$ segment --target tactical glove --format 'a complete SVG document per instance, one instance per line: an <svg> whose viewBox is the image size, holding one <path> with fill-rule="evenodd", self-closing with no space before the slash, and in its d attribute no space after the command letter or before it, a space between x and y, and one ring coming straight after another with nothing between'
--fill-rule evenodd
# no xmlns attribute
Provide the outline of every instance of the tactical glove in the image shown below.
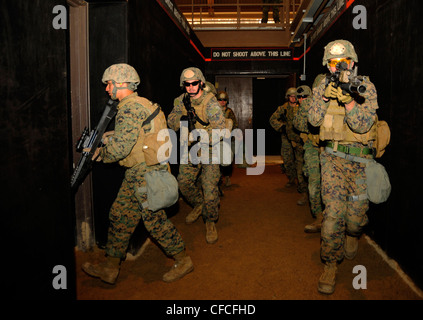
<svg viewBox="0 0 423 320"><path fill-rule="evenodd" d="M338 92L336 88L333 85L333 83L330 83L326 88L323 97L327 99L336 99L337 97Z"/></svg>
<svg viewBox="0 0 423 320"><path fill-rule="evenodd" d="M342 89L339 86L337 92L337 97L338 101L344 104L349 104L353 99L349 93L346 93L344 94Z"/></svg>

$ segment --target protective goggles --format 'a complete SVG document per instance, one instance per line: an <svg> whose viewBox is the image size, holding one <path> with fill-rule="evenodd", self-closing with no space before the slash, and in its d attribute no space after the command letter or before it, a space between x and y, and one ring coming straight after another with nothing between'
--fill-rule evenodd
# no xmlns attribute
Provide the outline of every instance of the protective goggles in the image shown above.
<svg viewBox="0 0 423 320"><path fill-rule="evenodd" d="M341 62L345 62L349 66L351 62L351 59L347 58L341 58L337 59L330 59L332 60L328 61L328 65L331 67L336 67L337 64Z"/></svg>
<svg viewBox="0 0 423 320"><path fill-rule="evenodd" d="M192 85L192 86L196 86L200 84L198 83L202 82L199 80L191 82L189 82L191 83L187 82L184 81L183 84L185 87L188 87Z"/></svg>

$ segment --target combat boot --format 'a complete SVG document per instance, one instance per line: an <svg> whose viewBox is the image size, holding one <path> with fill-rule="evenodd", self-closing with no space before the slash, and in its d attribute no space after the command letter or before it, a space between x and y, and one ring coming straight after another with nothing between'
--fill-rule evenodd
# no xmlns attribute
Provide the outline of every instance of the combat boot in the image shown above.
<svg viewBox="0 0 423 320"><path fill-rule="evenodd" d="M85 262L82 266L83 271L92 277L99 278L103 281L109 284L115 284L120 271L120 267L121 259L108 256L105 261L98 264L92 264L89 262Z"/></svg>
<svg viewBox="0 0 423 320"><path fill-rule="evenodd" d="M286 185L285 184L285 188L291 188L295 186L296 184L296 183L295 179L290 179Z"/></svg>
<svg viewBox="0 0 423 320"><path fill-rule="evenodd" d="M318 283L318 290L320 293L327 294L331 294L333 293L335 289L336 277L337 266L336 262L326 262L324 269L324 271L321 276Z"/></svg>
<svg viewBox="0 0 423 320"><path fill-rule="evenodd" d="M227 175L226 180L225 186L227 187L231 186L231 181L229 175L228 177Z"/></svg>
<svg viewBox="0 0 423 320"><path fill-rule="evenodd" d="M322 213L318 213L316 217L316 221L312 223L305 226L304 231L304 232L309 233L317 233L321 231L321 229L323 217Z"/></svg>
<svg viewBox="0 0 423 320"><path fill-rule="evenodd" d="M358 249L358 239L359 238L347 235L346 235L345 239L344 248L344 257L350 260L354 259L357 253Z"/></svg>
<svg viewBox="0 0 423 320"><path fill-rule="evenodd" d="M185 251L181 251L183 252L177 254L174 256L175 262L171 269L166 273L163 276L163 281L166 282L172 282L182 278L183 277L187 274L193 271L194 267L192 261L190 257L186 255Z"/></svg>
<svg viewBox="0 0 423 320"><path fill-rule="evenodd" d="M197 206L186 216L186 222L187 224L191 224L195 222L199 217L202 214L202 210L203 206L202 204Z"/></svg>
<svg viewBox="0 0 423 320"><path fill-rule="evenodd" d="M301 198L297 201L297 205L302 206L303 206L307 205L308 201L308 196L307 192L305 192L301 194Z"/></svg>
<svg viewBox="0 0 423 320"><path fill-rule="evenodd" d="M206 242L210 244L214 244L218 239L217 231L216 229L215 222L207 221L206 222Z"/></svg>

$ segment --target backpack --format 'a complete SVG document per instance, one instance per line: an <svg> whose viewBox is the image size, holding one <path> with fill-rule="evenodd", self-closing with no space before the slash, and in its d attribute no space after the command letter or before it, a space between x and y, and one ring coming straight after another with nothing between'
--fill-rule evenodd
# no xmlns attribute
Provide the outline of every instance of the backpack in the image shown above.
<svg viewBox="0 0 423 320"><path fill-rule="evenodd" d="M144 176L146 182L146 186L142 188L136 188L135 193L136 197L141 201L141 197L145 192L147 195L147 200L142 203L142 208L150 210L154 212L171 206L177 202L179 198L179 194L178 183L176 179L169 170L169 166L168 169L162 170L154 170L146 172Z"/></svg>
<svg viewBox="0 0 423 320"><path fill-rule="evenodd" d="M389 177L383 165L379 164L374 160L370 160L367 164L365 169L367 189L367 196L370 201L376 204L384 203L388 199L391 192L391 186L390 182Z"/></svg>
<svg viewBox="0 0 423 320"><path fill-rule="evenodd" d="M385 150L389 143L391 134L390 129L386 121L380 120L376 123L377 137L374 146L376 150L376 155L374 157L379 158L384 154Z"/></svg>
<svg viewBox="0 0 423 320"><path fill-rule="evenodd" d="M166 143L169 139L169 135L167 135L167 139L165 141L161 141L158 137L162 129L167 130L167 124L165 116L159 105L155 103L151 106L156 107L154 111L144 122L142 126L142 129L151 122L151 129L149 133L144 133L143 148L142 146L146 164L149 166L164 162L169 158L171 152L171 148L167 150L165 155L159 155L158 151L162 145Z"/></svg>
<svg viewBox="0 0 423 320"><path fill-rule="evenodd" d="M372 202L376 204L383 203L388 199L391 192L391 186L388 174L383 166L375 161L371 161L367 164L366 169L367 191L368 199ZM379 158L384 154L385 150L389 143L391 134L390 129L386 121L378 120L376 126L376 130L377 134L375 143L374 147L376 151L375 158Z"/></svg>

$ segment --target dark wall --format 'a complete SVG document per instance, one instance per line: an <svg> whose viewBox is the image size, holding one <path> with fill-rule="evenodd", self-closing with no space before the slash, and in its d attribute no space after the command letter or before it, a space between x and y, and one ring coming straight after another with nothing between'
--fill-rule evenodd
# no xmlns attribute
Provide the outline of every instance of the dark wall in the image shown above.
<svg viewBox="0 0 423 320"><path fill-rule="evenodd" d="M3 272L1 279L3 291L9 298L30 299L69 299L75 297L75 271L73 251L74 240L69 178L70 174L68 122L67 31L62 29L56 30L52 27L54 5L66 5L66 0L2 1L0 24L0 88L2 103L0 110L0 143L2 147L1 168L1 183L2 189L1 200L3 248L2 256ZM67 289L55 290L52 285L53 280L58 274L52 272L55 265L63 265L67 270L66 283Z"/></svg>
<svg viewBox="0 0 423 320"><path fill-rule="evenodd" d="M102 83L102 77L104 72L110 65L118 63L128 63L128 42L127 3L124 1L90 1L89 6L89 48L90 105L91 127L95 127L99 120L103 112L105 104L110 98L105 90L106 85ZM109 210L119 190L124 174L124 168L117 163L107 164L100 162L95 164L92 168L94 224L96 242L101 247L105 246L107 239L107 234L109 222ZM114 118L110 124L107 130L114 130Z"/></svg>
<svg viewBox="0 0 423 320"><path fill-rule="evenodd" d="M423 288L423 256L416 251L423 246L420 227L423 223L419 199L421 195L419 184L423 177L420 168L423 159L423 152L420 146L420 133L423 126L423 120L420 78L423 73L421 59L423 48L421 37L423 30L421 19L423 13L421 2L414 0L357 0L308 53L307 60L308 77L313 78L319 73L328 70L322 66L323 48L328 42L338 39L346 39L354 44L359 60L359 74L368 76L377 88L379 108L378 113L379 118L387 121L391 129L391 142L385 154L379 161L385 166L389 174L392 186L392 192L388 201L380 205L371 205L369 213L370 221L367 232L387 253L390 257L394 258L419 286ZM355 16L351 11L355 5L363 5L367 10L367 30L354 30L352 23Z"/></svg>

